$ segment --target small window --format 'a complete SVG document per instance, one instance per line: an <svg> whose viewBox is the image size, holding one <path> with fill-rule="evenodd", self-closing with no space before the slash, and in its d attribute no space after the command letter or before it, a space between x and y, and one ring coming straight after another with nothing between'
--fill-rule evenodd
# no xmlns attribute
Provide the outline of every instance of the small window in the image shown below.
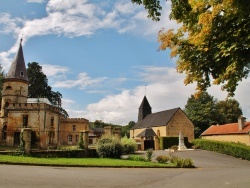
<svg viewBox="0 0 250 188"><path fill-rule="evenodd" d="M23 127L27 127L28 125L28 115L23 115Z"/></svg>
<svg viewBox="0 0 250 188"><path fill-rule="evenodd" d="M52 115L51 119L51 123L50 128L53 129L54 127L54 117Z"/></svg>
<svg viewBox="0 0 250 188"><path fill-rule="evenodd" d="M73 132L76 131L76 125L73 125L72 128Z"/></svg>
<svg viewBox="0 0 250 188"><path fill-rule="evenodd" d="M72 143L72 135L68 135L68 142L71 143Z"/></svg>
<svg viewBox="0 0 250 188"><path fill-rule="evenodd" d="M7 90L11 90L13 88L11 86L7 86L6 89Z"/></svg>
<svg viewBox="0 0 250 188"><path fill-rule="evenodd" d="M24 74L21 70L20 72L20 76L22 76L23 78Z"/></svg>
<svg viewBox="0 0 250 188"><path fill-rule="evenodd" d="M79 135L76 135L76 142L80 141L79 140Z"/></svg>

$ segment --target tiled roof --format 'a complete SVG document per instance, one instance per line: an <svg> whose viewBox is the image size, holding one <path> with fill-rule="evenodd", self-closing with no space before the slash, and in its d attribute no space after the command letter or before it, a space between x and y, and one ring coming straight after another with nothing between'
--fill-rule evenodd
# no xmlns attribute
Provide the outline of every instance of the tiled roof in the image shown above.
<svg viewBox="0 0 250 188"><path fill-rule="evenodd" d="M155 132L154 132L152 128L148 128L146 129L136 136L137 137L152 137L157 136Z"/></svg>
<svg viewBox="0 0 250 188"><path fill-rule="evenodd" d="M238 123L233 123L221 125L213 125L208 128L208 129L201 134L202 136L209 135L217 135L234 134L246 134L250 132L250 122L245 122L245 125L243 129L241 130L239 130L239 126Z"/></svg>
<svg viewBox="0 0 250 188"><path fill-rule="evenodd" d="M180 108L175 108L173 109L167 110L155 113L150 114L146 116L143 120L136 123L134 127L130 128L132 129L135 129L146 128L158 126L167 125L168 123L173 117Z"/></svg>

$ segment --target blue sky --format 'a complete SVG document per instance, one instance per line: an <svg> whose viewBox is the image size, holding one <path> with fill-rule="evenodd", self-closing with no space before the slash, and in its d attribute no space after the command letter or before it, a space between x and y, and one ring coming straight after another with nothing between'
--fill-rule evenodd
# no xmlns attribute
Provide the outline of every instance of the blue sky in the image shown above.
<svg viewBox="0 0 250 188"><path fill-rule="evenodd" d="M183 81L185 75L177 74L175 68L175 59L171 59L168 51L158 51L157 34L161 28L171 29L179 26L174 22L167 19L171 8L169 2L162 1L163 5L162 18L160 22L154 22L147 18L147 14L143 8L133 4L128 0L52 0L9 0L0 2L0 62L6 72L7 72L16 52L21 37L23 34L23 50L26 64L30 62L37 62L43 67L43 71L47 76L53 91L59 91L63 96L62 104L71 117L83 117L91 121L100 120L109 123L125 125L130 121L137 121L138 108L145 94L145 85L147 85L146 94L153 112L179 107L183 108L191 94L195 92L195 85L184 86ZM245 116L250 118L250 102L247 95L250 91L249 79L245 79L238 87L235 98L239 101ZM225 100L226 94L217 87L209 88L209 93L220 100Z"/></svg>

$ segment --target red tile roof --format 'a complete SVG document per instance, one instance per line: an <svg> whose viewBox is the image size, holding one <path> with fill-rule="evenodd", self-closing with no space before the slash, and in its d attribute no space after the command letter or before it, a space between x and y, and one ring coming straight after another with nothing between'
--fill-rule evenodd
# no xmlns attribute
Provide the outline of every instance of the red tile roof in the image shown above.
<svg viewBox="0 0 250 188"><path fill-rule="evenodd" d="M202 136L209 135L217 135L234 134L246 134L250 133L250 122L245 122L245 125L243 129L241 130L239 130L239 127L238 123L233 123L221 125L213 125L211 126L205 131L201 134Z"/></svg>

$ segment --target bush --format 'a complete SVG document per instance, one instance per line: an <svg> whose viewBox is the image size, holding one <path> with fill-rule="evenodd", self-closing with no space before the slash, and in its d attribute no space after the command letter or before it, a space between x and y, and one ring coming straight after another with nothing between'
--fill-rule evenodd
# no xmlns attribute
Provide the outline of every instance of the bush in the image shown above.
<svg viewBox="0 0 250 188"><path fill-rule="evenodd" d="M152 160L153 154L153 149L151 148L149 149L147 149L146 152L146 161L150 162Z"/></svg>
<svg viewBox="0 0 250 188"><path fill-rule="evenodd" d="M173 157L171 160L171 162L175 164L176 167L187 168L194 167L193 161L189 158L185 159L183 159L179 157Z"/></svg>
<svg viewBox="0 0 250 188"><path fill-rule="evenodd" d="M133 139L127 138L126 134L121 140L121 143L123 147L123 153L126 154L130 154L135 153L137 145L136 144L135 140Z"/></svg>
<svg viewBox="0 0 250 188"><path fill-rule="evenodd" d="M227 142L222 142L209 140L201 139L192 140L194 141L192 142L197 146L198 146L202 149L206 150L213 151L224 154L230 155L234 157L243 159L250 160L250 147L243 144Z"/></svg>
<svg viewBox="0 0 250 188"><path fill-rule="evenodd" d="M179 150L178 149L178 145L174 145L170 147L172 148L171 149L175 151Z"/></svg>
<svg viewBox="0 0 250 188"><path fill-rule="evenodd" d="M167 149L174 145L178 145L179 143L179 137L161 137L159 138L160 142L160 149L162 150ZM193 144L188 142L188 137L184 137L184 141L185 145L187 148L191 148L192 145Z"/></svg>
<svg viewBox="0 0 250 188"><path fill-rule="evenodd" d="M169 157L164 155L159 155L161 156L157 156L156 159L159 163L166 163L171 159Z"/></svg>
<svg viewBox="0 0 250 188"><path fill-rule="evenodd" d="M140 155L130 155L127 159L127 160L138 161L146 161L146 158Z"/></svg>
<svg viewBox="0 0 250 188"><path fill-rule="evenodd" d="M96 150L99 157L104 158L120 158L123 152L123 148L121 143L113 137L102 137L97 143L97 145Z"/></svg>

